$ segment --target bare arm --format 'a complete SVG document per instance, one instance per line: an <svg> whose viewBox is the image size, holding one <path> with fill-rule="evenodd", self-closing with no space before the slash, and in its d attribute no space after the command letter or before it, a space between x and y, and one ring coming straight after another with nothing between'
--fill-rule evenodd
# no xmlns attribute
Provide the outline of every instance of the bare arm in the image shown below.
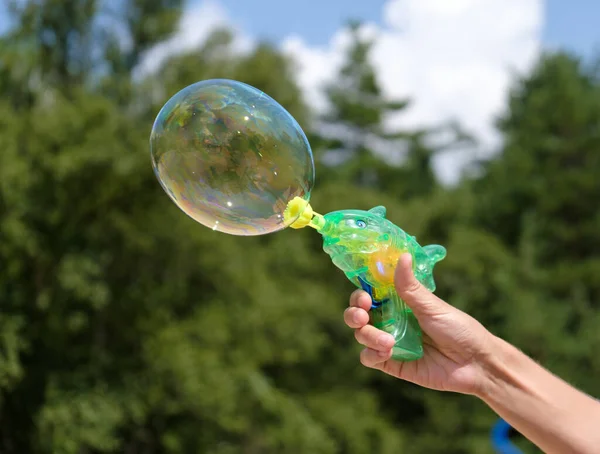
<svg viewBox="0 0 600 454"><path fill-rule="evenodd" d="M514 347L501 339L495 338L494 346L486 366L488 377L478 396L512 426L546 453L555 454L571 453L576 454L595 454L600 452L600 402L579 391L551 373Z"/></svg>
<svg viewBox="0 0 600 454"><path fill-rule="evenodd" d="M481 399L518 431L548 454L600 454L600 403L555 376L513 346L493 335L475 319L447 303L425 289L415 278L412 271L410 254L401 257L397 268L395 281L398 294L411 308L424 332L424 357L414 362L400 363L391 359L394 338L368 324L371 301L369 295L361 291L354 292L344 316L347 325L354 329L357 341L366 347L361 354L361 362L366 366L431 389L469 394Z"/></svg>

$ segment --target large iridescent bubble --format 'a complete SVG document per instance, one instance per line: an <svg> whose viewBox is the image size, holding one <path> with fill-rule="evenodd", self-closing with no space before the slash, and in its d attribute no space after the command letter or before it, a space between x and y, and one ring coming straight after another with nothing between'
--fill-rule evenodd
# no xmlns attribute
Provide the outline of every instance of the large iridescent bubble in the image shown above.
<svg viewBox="0 0 600 454"><path fill-rule="evenodd" d="M157 116L151 134L151 154L154 170L163 188L175 203L193 219L214 230L236 235L259 235L277 231L289 226L295 219L284 219L283 214L288 202L298 196L308 201L314 182L314 160L308 140L296 120L275 100L253 87L237 81L218 79L198 82L181 90L166 103Z"/></svg>

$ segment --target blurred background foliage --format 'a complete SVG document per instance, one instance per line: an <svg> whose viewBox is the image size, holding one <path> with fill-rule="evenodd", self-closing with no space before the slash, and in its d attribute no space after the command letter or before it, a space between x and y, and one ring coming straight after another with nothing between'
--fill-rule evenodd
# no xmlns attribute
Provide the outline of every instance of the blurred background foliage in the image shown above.
<svg viewBox="0 0 600 454"><path fill-rule="evenodd" d="M107 9L94 0L11 1L15 26L0 38L0 443L1 454L191 453L230 454L492 453L488 433L497 417L475 398L424 390L360 367L355 340L341 319L352 286L321 251L320 237L309 231L286 231L263 238L229 237L203 228L181 213L160 188L149 164L148 139L153 120L163 103L182 87L205 78L228 77L255 85L279 101L299 120L313 143L318 179L312 202L320 211L385 204L391 219L426 243L446 244L449 256L437 269L438 294L591 395L600 396L600 142L600 65L585 65L574 54L543 54L533 72L515 82L499 125L505 148L451 188L437 183L431 161L439 152L427 138L436 131L386 131L382 125L388 112L402 113L411 100L385 100L367 58L370 47L357 33L335 85L325 88L332 109L321 118L306 105L294 78L294 64L266 41L247 54L233 53L229 31L217 30L199 49L167 59L154 74L135 73L146 50L171 35L179 20L181 0L124 0ZM391 164L373 149L373 139L403 153L399 164ZM452 143L471 140L454 126ZM527 442L519 442L525 452L536 452Z"/></svg>

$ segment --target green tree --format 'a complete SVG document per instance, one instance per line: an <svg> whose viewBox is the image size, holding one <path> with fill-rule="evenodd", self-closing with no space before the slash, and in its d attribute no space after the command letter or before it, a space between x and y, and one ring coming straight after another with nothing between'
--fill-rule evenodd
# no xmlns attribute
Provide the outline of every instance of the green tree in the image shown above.
<svg viewBox="0 0 600 454"><path fill-rule="evenodd" d="M418 238L421 244L442 243L449 255L436 269L438 293L588 392L598 395L598 296L598 218L594 204L598 194L598 74L568 55L549 55L514 88L500 129L506 139L503 152L482 168L482 177L450 189L437 185L431 169L431 130L388 133L382 126L389 114L402 114L408 104L385 101L368 58L371 42L362 40L358 24L351 27L354 39L337 83L327 90L332 109L323 122L353 133L330 136L311 128L314 113L304 105L293 75L293 63L265 41L245 53L236 53L229 30L216 31L198 49L167 59L155 74L134 74L145 55L173 32L181 13L180 1L14 1L15 27L0 40L0 327L0 451L4 453L336 453L491 453L488 433L497 416L474 399L419 389L359 366L359 348L340 317L353 286L322 252L320 235L311 230L290 230L259 238L232 237L207 230L183 214L165 195L151 170L147 140L152 122L162 104L178 90L199 80L218 76L241 80L262 89L283 104L310 134L319 159L324 149L341 149L345 160L337 168L318 163L318 188L311 199L318 212L385 205L390 219ZM405 151L400 165L391 165L377 153L375 142Z"/></svg>
<svg viewBox="0 0 600 454"><path fill-rule="evenodd" d="M316 262L310 252L315 242L309 237L286 232L268 239L227 237L199 226L172 205L153 175L148 155L149 114L157 102L137 95L156 80L131 81L131 96L106 96L106 84L84 83L79 77L64 85L52 63L42 86L31 86L29 103L4 102L1 107L0 142L4 151L0 159L0 303L2 318L0 401L0 449L5 453L236 452L361 453L367 451L396 452L404 437L380 415L376 397L364 383L367 374L353 358L339 354L339 348L356 348L339 321L343 298L331 290L320 270L331 265L325 257ZM306 114L296 86L286 77L285 60L271 47L262 45L246 56L232 56L226 66L232 74L267 90L299 118ZM164 63L172 71L171 88L180 89L194 72L185 56ZM332 393L339 372L356 379ZM29 63L30 74L41 74L35 57ZM208 57L206 77L219 71ZM6 73L18 81L16 68L5 63ZM109 82L122 76L116 73L102 75ZM225 35L215 35L203 52Z"/></svg>
<svg viewBox="0 0 600 454"><path fill-rule="evenodd" d="M11 20L16 24L0 42L0 49L7 64L0 64L0 79L12 80L11 91L16 91L13 97L23 98L32 91L42 92L46 89L57 89L67 94L73 87L100 85L104 87L104 92L122 103L132 98L131 73L147 51L174 32L181 13L182 0L130 0L122 2L103 2L95 0L52 0L42 1L10 1Z"/></svg>
<svg viewBox="0 0 600 454"><path fill-rule="evenodd" d="M373 42L364 38L361 22L350 22L348 28L352 40L347 52L345 61L339 71L338 77L325 88L329 106L327 113L317 122L317 132L312 139L320 164L332 158L335 163L335 173L330 172L326 174L330 179L339 173L342 179L347 179L362 186L381 187L380 169L386 165L377 154L377 146L381 147L381 142L388 142L393 137L408 138L408 134L390 134L383 130L383 122L387 113L400 111L406 107L406 101L390 102L386 100L379 85L375 71L369 60Z"/></svg>
<svg viewBox="0 0 600 454"><path fill-rule="evenodd" d="M486 177L476 183L475 189L479 195L475 217L483 227L494 230L505 244L519 256L520 262L539 289L538 318L553 317L554 326L547 324L538 327L540 336L538 348L548 362L566 377L583 386L590 392L598 394L600 390L593 379L594 373L582 373L585 365L598 373L598 364L591 350L600 342L595 327L599 317L600 285L597 277L600 270L600 243L598 210L595 205L600 191L598 176L600 169L600 135L596 126L600 120L600 85L596 66L586 67L577 57L560 53L543 57L531 75L520 82L511 93L509 112L499 121L506 143L503 153L486 165Z"/></svg>
<svg viewBox="0 0 600 454"><path fill-rule="evenodd" d="M433 146L432 137L440 129L450 133L451 142L442 146L452 146L467 139L459 128L443 125L437 128L417 130L391 129L388 124L410 109L410 100L389 100L382 91L376 71L370 60L371 51L375 41L366 37L361 22L352 21L348 26L351 39L344 61L335 80L325 87L328 104L327 112L316 120L311 136L322 178L350 181L363 187L371 187L394 194L402 198L426 195L437 188L438 184L432 165L436 153L443 150Z"/></svg>

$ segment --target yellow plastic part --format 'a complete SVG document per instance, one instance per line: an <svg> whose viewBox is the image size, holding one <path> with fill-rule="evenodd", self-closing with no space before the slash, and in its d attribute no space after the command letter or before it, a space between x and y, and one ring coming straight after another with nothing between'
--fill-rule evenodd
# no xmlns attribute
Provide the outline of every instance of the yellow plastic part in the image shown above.
<svg viewBox="0 0 600 454"><path fill-rule="evenodd" d="M296 197L288 203L284 212L284 221L288 223L293 220L295 220L288 226L292 228L299 229L308 226L318 231L322 231L326 224L324 216L318 213L314 212L309 202L300 197Z"/></svg>
<svg viewBox="0 0 600 454"><path fill-rule="evenodd" d="M288 204L284 212L284 221L287 223L293 219L297 218L290 226L291 228L298 229L303 228L310 225L312 218L316 215L308 201L303 199L300 197L294 197Z"/></svg>

